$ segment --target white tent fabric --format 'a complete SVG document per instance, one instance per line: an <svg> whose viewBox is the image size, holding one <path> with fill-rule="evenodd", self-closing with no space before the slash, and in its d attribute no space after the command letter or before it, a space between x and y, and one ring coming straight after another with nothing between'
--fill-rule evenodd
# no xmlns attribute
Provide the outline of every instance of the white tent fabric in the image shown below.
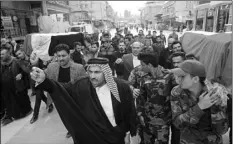
<svg viewBox="0 0 233 144"><path fill-rule="evenodd" d="M41 16L37 19L39 28L39 32L42 33L64 33L68 31L69 23L67 22L59 21L59 23L56 19L56 15L53 15L49 16Z"/></svg>
<svg viewBox="0 0 233 144"><path fill-rule="evenodd" d="M51 42L51 38L52 36L63 35L75 34L75 32L71 32L67 33L56 33L42 34L38 33L36 34L32 34L31 39L31 45L34 53L35 52L41 60L45 61L49 61L50 59L50 57L48 53L49 47Z"/></svg>

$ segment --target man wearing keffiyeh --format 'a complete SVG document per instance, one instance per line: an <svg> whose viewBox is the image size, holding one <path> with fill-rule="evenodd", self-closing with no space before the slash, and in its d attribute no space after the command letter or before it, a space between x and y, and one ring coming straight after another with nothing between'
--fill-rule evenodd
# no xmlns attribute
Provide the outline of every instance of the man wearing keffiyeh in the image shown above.
<svg viewBox="0 0 233 144"><path fill-rule="evenodd" d="M108 64L108 60L104 58L93 58L88 61L87 71L88 75L79 79L74 83L62 84L46 78L45 74L41 69L34 67L30 77L38 83L37 88L42 89L50 93L59 114L65 126L71 134L75 144L130 144L129 132L132 136L136 136L136 126L135 128L136 114L131 91L128 85L122 80L113 77L111 73L112 72Z"/></svg>

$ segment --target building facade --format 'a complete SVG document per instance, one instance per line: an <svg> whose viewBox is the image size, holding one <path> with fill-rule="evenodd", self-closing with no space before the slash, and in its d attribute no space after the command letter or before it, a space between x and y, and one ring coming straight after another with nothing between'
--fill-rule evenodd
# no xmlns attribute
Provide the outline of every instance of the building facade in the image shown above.
<svg viewBox="0 0 233 144"><path fill-rule="evenodd" d="M130 18L131 16L131 12L127 10L125 10L124 13L124 18Z"/></svg>
<svg viewBox="0 0 233 144"><path fill-rule="evenodd" d="M81 21L90 22L92 19L91 14L92 14L90 10L92 9L92 2L90 1L69 1L69 5L71 8L71 12L70 16L71 18L71 22L77 22Z"/></svg>
<svg viewBox="0 0 233 144"><path fill-rule="evenodd" d="M78 22L83 21L89 23L93 22L100 26L101 25L113 25L110 23L113 23L116 19L116 14L113 9L108 3L107 1L70 1L69 4L71 8L71 21L74 22Z"/></svg>
<svg viewBox="0 0 233 144"><path fill-rule="evenodd" d="M162 15L163 23L167 25L169 28L174 27L176 28L180 26L181 25L191 25L193 24L194 14L194 9L199 3L199 1L166 1L163 6Z"/></svg>
<svg viewBox="0 0 233 144"><path fill-rule="evenodd" d="M150 1L152 2L147 2L143 8L142 8L138 10L142 13L140 13L141 23L142 24L149 27L154 27L159 21L159 20L156 16L159 14L161 14L161 12L164 2L162 1Z"/></svg>
<svg viewBox="0 0 233 144"><path fill-rule="evenodd" d="M232 2L228 1L210 1L212 2L201 4L200 4L195 8L195 12L194 25L193 30L198 31L217 32L232 31Z"/></svg>
<svg viewBox="0 0 233 144"><path fill-rule="evenodd" d="M2 26L1 33L1 38L5 38L9 36L11 36L14 40L18 41L19 40L23 40L26 34L27 35L28 33L37 32L38 32L36 18L36 12L31 9L31 2L25 1L2 1L1 4L1 19L3 27Z"/></svg>
<svg viewBox="0 0 233 144"><path fill-rule="evenodd" d="M67 1L2 1L1 4L1 15L2 23L3 27L1 27L1 38L4 38L10 36L16 41L20 40L24 40L25 36L30 33L34 33L39 31L38 28L37 18L41 15L64 14L65 20L69 20L69 15L70 9Z"/></svg>

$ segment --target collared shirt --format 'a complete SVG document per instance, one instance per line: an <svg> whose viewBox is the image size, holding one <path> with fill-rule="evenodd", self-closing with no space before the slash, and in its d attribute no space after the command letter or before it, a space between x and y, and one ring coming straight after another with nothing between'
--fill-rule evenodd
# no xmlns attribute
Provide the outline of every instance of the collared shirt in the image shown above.
<svg viewBox="0 0 233 144"><path fill-rule="evenodd" d="M97 87L96 90L97 95L104 110L109 120L113 126L114 128L116 125L113 109L112 103L111 94L109 87L108 88L107 84L106 84L101 87Z"/></svg>
<svg viewBox="0 0 233 144"><path fill-rule="evenodd" d="M141 65L140 60L139 61L137 57L133 55L133 64L134 68L140 65Z"/></svg>
<svg viewBox="0 0 233 144"><path fill-rule="evenodd" d="M17 48L17 44L15 44L14 46L14 50L15 52Z"/></svg>

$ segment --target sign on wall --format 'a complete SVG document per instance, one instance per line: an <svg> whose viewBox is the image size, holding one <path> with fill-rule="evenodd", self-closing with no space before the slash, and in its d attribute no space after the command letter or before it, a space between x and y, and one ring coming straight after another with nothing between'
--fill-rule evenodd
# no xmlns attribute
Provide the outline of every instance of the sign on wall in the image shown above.
<svg viewBox="0 0 233 144"><path fill-rule="evenodd" d="M209 17L213 16L214 12L214 9L209 9L207 15L207 17Z"/></svg>
<svg viewBox="0 0 233 144"><path fill-rule="evenodd" d="M204 10L198 10L197 17L198 18L204 18L206 11Z"/></svg>
<svg viewBox="0 0 233 144"><path fill-rule="evenodd" d="M13 24L11 16L1 16L3 27L4 25L4 29L9 29L13 28Z"/></svg>

